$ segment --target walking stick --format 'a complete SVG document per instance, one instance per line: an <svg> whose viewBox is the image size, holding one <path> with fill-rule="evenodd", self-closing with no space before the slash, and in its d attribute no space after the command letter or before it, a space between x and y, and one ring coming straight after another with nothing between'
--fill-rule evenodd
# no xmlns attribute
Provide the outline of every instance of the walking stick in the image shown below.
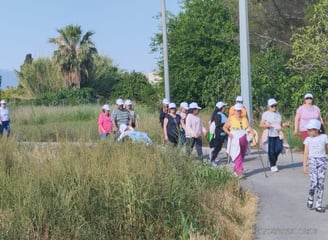
<svg viewBox="0 0 328 240"><path fill-rule="evenodd" d="M291 158L291 162L293 166L294 164L294 163L292 151L292 143L291 139L290 126L288 126L288 143L290 147Z"/></svg>
<svg viewBox="0 0 328 240"><path fill-rule="evenodd" d="M257 145L257 149L260 160L263 168L265 177L267 178L268 177L266 169L264 165L264 164L261 153L260 152L260 144L258 140Z"/></svg>
<svg viewBox="0 0 328 240"><path fill-rule="evenodd" d="M230 155L232 142L231 141L233 140L230 139L229 138L228 136L228 142L229 144L229 139L230 141L230 142L229 149L227 155L228 155L227 158L228 156L227 161L227 165L229 165L230 161Z"/></svg>

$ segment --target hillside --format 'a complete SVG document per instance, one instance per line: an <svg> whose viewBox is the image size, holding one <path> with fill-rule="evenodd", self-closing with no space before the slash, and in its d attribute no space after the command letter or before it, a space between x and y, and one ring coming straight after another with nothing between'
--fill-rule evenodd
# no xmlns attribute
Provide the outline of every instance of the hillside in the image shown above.
<svg viewBox="0 0 328 240"><path fill-rule="evenodd" d="M2 76L2 82L0 87L4 90L5 89L8 87L17 87L18 85L18 80L16 76L14 71L7 70L3 69L0 69L0 76Z"/></svg>

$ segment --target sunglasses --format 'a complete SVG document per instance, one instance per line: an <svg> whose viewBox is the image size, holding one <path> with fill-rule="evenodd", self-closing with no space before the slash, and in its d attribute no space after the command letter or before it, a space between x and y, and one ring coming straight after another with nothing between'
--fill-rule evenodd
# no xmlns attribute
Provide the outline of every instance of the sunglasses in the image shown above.
<svg viewBox="0 0 328 240"><path fill-rule="evenodd" d="M304 99L308 100L306 99L311 99L312 100L314 98L308 97Z"/></svg>
<svg viewBox="0 0 328 240"><path fill-rule="evenodd" d="M271 105L271 108L277 107L277 105Z"/></svg>

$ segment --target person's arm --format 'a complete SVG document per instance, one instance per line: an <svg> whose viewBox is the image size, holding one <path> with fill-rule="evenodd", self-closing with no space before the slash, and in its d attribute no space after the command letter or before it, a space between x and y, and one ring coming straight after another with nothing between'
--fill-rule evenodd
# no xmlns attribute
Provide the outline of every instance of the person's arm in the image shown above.
<svg viewBox="0 0 328 240"><path fill-rule="evenodd" d="M99 129L101 133L105 133L106 132L103 126L103 118L101 114L100 114L98 118L98 123Z"/></svg>
<svg viewBox="0 0 328 240"><path fill-rule="evenodd" d="M255 133L253 129L248 120L247 118L247 128L250 134L253 134L251 135L255 136Z"/></svg>
<svg viewBox="0 0 328 240"><path fill-rule="evenodd" d="M234 106L231 106L229 110L229 117L228 115L229 119L233 114L234 116Z"/></svg>
<svg viewBox="0 0 328 240"><path fill-rule="evenodd" d="M134 116L135 114L134 118L135 124L135 128L138 129L139 128L138 117L136 113L134 111Z"/></svg>
<svg viewBox="0 0 328 240"><path fill-rule="evenodd" d="M165 117L163 123L163 129L164 143L168 141L167 128L168 120L169 119Z"/></svg>
<svg viewBox="0 0 328 240"><path fill-rule="evenodd" d="M297 112L295 116L294 123L294 135L297 135L299 132L300 116L300 113Z"/></svg>
<svg viewBox="0 0 328 240"><path fill-rule="evenodd" d="M260 123L260 127L265 129L270 128L270 126L269 122L263 119L261 119Z"/></svg>
<svg viewBox="0 0 328 240"><path fill-rule="evenodd" d="M229 131L231 125L231 121L229 117L223 126L223 128L222 128L225 133L231 138L233 138L233 136L230 131L230 129Z"/></svg>
<svg viewBox="0 0 328 240"><path fill-rule="evenodd" d="M309 148L307 144L304 144L303 159L303 173L306 174L308 173L308 158Z"/></svg>

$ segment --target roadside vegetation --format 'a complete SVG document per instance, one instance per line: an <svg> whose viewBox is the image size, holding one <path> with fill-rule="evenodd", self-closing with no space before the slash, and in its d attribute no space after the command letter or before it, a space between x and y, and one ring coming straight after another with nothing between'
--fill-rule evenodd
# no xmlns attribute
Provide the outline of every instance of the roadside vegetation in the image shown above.
<svg viewBox="0 0 328 240"><path fill-rule="evenodd" d="M136 143L111 143L98 140L96 122L96 118L99 112L99 106L86 105L82 106L52 107L29 106L11 107L13 136L8 139L2 138L0 146L0 231L2 239L237 239L252 239L257 207L257 198L239 187L238 180L225 168L219 169L196 163L179 149L173 149L160 145L160 128L156 114L141 106L137 109L141 119L140 130L146 131L154 141L154 145L149 147ZM35 143L39 141L49 141L49 143Z"/></svg>

